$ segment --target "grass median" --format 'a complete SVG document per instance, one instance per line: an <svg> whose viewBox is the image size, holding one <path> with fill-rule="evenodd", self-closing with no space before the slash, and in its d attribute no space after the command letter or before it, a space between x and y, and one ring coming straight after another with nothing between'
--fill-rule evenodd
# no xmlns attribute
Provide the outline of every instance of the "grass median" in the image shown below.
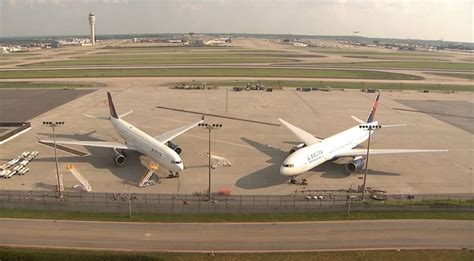
<svg viewBox="0 0 474 261"><path fill-rule="evenodd" d="M385 61L383 62L363 62L341 63L329 63L313 64L313 65L337 67L337 66L344 67L370 68L392 68L415 69L436 69L459 70L474 70L474 63L448 62L441 62L409 61Z"/></svg>
<svg viewBox="0 0 474 261"><path fill-rule="evenodd" d="M6 79L9 78L73 78L96 77L283 77L306 78L331 78L354 79L379 79L402 80L420 80L424 78L408 74L384 72L365 70L358 70L312 69L294 69L272 68L152 68L148 69L142 68L136 68L116 69L75 69L53 70L22 70L0 71L0 78Z"/></svg>
<svg viewBox="0 0 474 261"><path fill-rule="evenodd" d="M385 55L382 53L378 54L380 55L344 55L342 56L346 58L365 59L386 60L408 60L429 61L445 61L445 59L437 58L422 56L411 56L403 55L399 56L391 55Z"/></svg>
<svg viewBox="0 0 474 261"><path fill-rule="evenodd" d="M92 59L66 60L35 63L25 65L22 67L51 67L74 66L94 65L99 66L107 66L105 65L114 66L137 65L155 65L178 64L217 64L250 63L265 63L288 62L296 62L298 60L273 57L167 57L150 59L142 57L136 58L114 58Z"/></svg>
<svg viewBox="0 0 474 261"><path fill-rule="evenodd" d="M408 51L380 51L372 50L374 51L359 49L346 49L324 48L308 48L307 50L312 52L321 53L333 54L348 55L374 55L395 56L393 57L400 56L414 56L435 57L448 57L453 55L446 53L430 52Z"/></svg>
<svg viewBox="0 0 474 261"><path fill-rule="evenodd" d="M96 260L138 260L142 261L147 260L179 260L183 261L190 260L220 260L224 261L245 260L269 260L276 261L307 260L352 260L356 261L379 260L429 260L433 261L442 260L473 260L474 254L472 250L454 249L384 250L335 251L300 252L290 253L212 253L169 253L160 252L154 253L144 253L136 252L132 253L109 251L75 250L19 248L0 248L0 259L3 260Z"/></svg>
<svg viewBox="0 0 474 261"><path fill-rule="evenodd" d="M78 59L87 59L91 60L106 59L152 59L175 58L248 58L250 57L262 59L269 58L302 58L300 57L319 58L324 56L313 54L300 53L282 52L275 53L267 52L233 52L227 51L225 52L170 52L152 53L154 52L146 53L141 52L139 53L105 53L85 55L76 57Z"/></svg>
<svg viewBox="0 0 474 261"><path fill-rule="evenodd" d="M474 74L472 73L468 74L470 73L427 73L430 74L440 76L444 76L458 78L472 80L474 80Z"/></svg>
<svg viewBox="0 0 474 261"><path fill-rule="evenodd" d="M242 213L236 214L217 213L211 214L165 214L161 213L145 214L136 214L132 213L131 219L128 214L81 212L68 212L40 210L25 210L3 209L0 212L0 218L17 218L40 219L71 220L100 221L135 222L165 222L169 223L210 222L280 222L303 221L322 221L345 220L367 220L390 219L437 219L460 220L474 220L474 212L462 211L428 211L424 212L396 211L376 211L352 212L348 216L346 212L325 212L303 213L276 213L254 214L246 214Z"/></svg>
<svg viewBox="0 0 474 261"><path fill-rule="evenodd" d="M0 89L15 89L38 88L84 88L101 87L105 85L98 83L82 83L62 82L0 82Z"/></svg>

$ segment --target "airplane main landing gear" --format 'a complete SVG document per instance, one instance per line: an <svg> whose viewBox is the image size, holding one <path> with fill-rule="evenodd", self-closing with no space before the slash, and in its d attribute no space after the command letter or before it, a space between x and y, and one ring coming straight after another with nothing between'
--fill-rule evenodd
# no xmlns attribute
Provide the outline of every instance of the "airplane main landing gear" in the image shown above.
<svg viewBox="0 0 474 261"><path fill-rule="evenodd" d="M304 185L308 185L308 180L305 178L302 179L300 183L299 184L296 178L296 176L292 176L290 180L290 183L293 184Z"/></svg>
<svg viewBox="0 0 474 261"><path fill-rule="evenodd" d="M306 178L302 179L302 180L301 184L304 185L308 185L308 182Z"/></svg>

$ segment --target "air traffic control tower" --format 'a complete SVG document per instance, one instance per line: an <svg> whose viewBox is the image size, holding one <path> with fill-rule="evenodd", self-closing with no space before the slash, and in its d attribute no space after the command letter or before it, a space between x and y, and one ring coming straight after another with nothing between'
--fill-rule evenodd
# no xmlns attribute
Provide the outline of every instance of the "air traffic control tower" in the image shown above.
<svg viewBox="0 0 474 261"><path fill-rule="evenodd" d="M91 34L90 39L92 45L95 45L95 21L96 19L94 13L91 12L88 17L89 21Z"/></svg>

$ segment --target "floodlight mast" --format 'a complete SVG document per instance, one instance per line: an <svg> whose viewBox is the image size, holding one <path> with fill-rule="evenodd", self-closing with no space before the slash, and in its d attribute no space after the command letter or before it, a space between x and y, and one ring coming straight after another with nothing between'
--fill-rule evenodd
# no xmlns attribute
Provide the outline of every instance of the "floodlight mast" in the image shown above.
<svg viewBox="0 0 474 261"><path fill-rule="evenodd" d="M58 198L63 198L63 194L61 188L61 184L60 180L58 162L57 151L57 147L55 135L55 128L63 126L65 122L64 121L48 122L44 121L43 124L44 126L51 127L53 132L54 153L55 157L56 171L57 182L57 186Z"/></svg>
<svg viewBox="0 0 474 261"><path fill-rule="evenodd" d="M211 130L215 129L222 128L222 124L215 124L201 123L197 125L203 129L207 129L208 131L208 200L211 201L212 201L211 189Z"/></svg>
<svg viewBox="0 0 474 261"><path fill-rule="evenodd" d="M362 200L365 201L366 182L367 175L368 171L369 155L370 145L371 134L374 129L382 128L381 127L381 125L359 125L359 128L362 128L367 130L368 131L369 131L368 139L368 143L366 157L366 162L365 166L366 166L365 170L363 183L362 190Z"/></svg>

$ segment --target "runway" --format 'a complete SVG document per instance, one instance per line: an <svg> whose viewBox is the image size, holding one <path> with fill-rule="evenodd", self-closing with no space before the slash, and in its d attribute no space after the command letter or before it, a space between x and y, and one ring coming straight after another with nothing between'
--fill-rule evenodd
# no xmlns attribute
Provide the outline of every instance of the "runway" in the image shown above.
<svg viewBox="0 0 474 261"><path fill-rule="evenodd" d="M205 252L209 251L222 252L296 251L340 250L359 249L456 248L474 248L474 221L428 220L386 220L302 222L268 223L145 223L70 221L15 219L0 219L0 238L4 239L0 244L4 246L49 248L66 248L123 251L142 251Z"/></svg>

